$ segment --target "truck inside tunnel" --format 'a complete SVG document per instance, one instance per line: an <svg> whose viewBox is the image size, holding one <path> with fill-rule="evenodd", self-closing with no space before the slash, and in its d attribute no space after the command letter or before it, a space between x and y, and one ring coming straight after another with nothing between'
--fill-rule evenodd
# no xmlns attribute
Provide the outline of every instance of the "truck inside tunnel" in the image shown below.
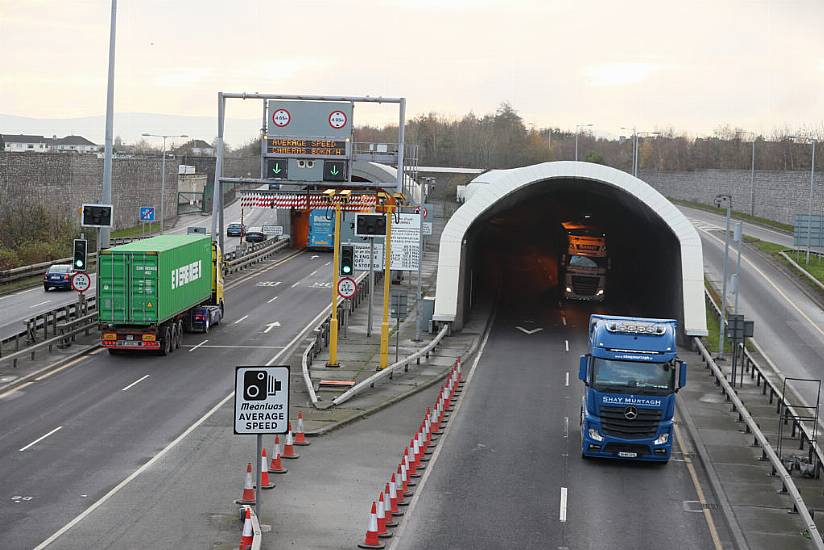
<svg viewBox="0 0 824 550"><path fill-rule="evenodd" d="M565 252L566 242L561 223L568 220L583 221L600 227L606 235L609 264L603 303L581 304L582 308L608 313L683 319L681 252L679 241L665 221L646 204L621 189L600 182L577 178L555 178L550 186L537 182L522 188L496 203L477 218L466 233L462 274L463 316L470 315L472 304L485 297L496 296L502 307L517 308L522 304L556 306L562 295L561 255ZM571 307L581 302L569 301Z"/></svg>

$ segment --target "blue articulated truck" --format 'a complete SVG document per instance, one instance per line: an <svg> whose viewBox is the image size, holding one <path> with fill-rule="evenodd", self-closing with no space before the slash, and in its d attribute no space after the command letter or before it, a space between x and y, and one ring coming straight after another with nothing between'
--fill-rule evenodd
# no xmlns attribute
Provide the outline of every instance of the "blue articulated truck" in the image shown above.
<svg viewBox="0 0 824 550"><path fill-rule="evenodd" d="M311 250L332 250L334 246L335 220L335 214L333 209L320 208L311 210L309 216L307 247Z"/></svg>
<svg viewBox="0 0 824 550"><path fill-rule="evenodd" d="M662 462L667 462L671 456L676 392L686 384L686 364L677 358L676 337L677 321L669 319L657 319L599 315L591 315L589 326L589 353L580 357L579 378L585 384L581 409L581 457L599 457Z"/></svg>

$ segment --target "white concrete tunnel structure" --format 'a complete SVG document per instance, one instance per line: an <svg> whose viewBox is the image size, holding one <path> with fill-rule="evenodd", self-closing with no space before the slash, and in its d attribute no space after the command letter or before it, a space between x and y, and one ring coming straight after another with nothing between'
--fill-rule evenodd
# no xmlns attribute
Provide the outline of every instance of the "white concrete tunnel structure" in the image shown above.
<svg viewBox="0 0 824 550"><path fill-rule="evenodd" d="M687 336L702 336L707 334L705 313L703 259L700 237L691 222L671 202L645 182L623 171L594 163L562 161L504 170L494 170L478 176L468 185L466 201L448 221L441 235L433 321L454 323L458 329L462 326L461 294L464 290L462 274L467 234L474 223L498 203L532 186L549 186L562 181L575 185L592 184L604 185L623 194L653 212L671 232L680 244L681 288L681 326Z"/></svg>

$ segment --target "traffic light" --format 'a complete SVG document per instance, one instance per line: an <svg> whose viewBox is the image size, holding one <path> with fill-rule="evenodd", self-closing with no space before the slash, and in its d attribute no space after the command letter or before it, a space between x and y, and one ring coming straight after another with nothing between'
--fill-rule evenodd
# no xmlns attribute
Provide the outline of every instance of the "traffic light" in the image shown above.
<svg viewBox="0 0 824 550"><path fill-rule="evenodd" d="M87 269L87 240L83 239L74 239L73 244L73 261L72 266L74 271L80 271L85 272Z"/></svg>
<svg viewBox="0 0 824 550"><path fill-rule="evenodd" d="M340 273L341 276L351 276L354 272L354 246L350 245L342 245L341 250Z"/></svg>

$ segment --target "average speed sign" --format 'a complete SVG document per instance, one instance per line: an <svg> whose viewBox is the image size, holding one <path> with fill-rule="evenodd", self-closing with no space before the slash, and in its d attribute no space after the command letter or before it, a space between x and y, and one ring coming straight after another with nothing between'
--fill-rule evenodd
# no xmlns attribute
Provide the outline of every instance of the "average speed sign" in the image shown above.
<svg viewBox="0 0 824 550"><path fill-rule="evenodd" d="M341 297L346 299L350 299L355 296L357 289L357 285L354 279L347 277L341 277L338 282L338 293Z"/></svg>
<svg viewBox="0 0 824 550"><path fill-rule="evenodd" d="M82 293L86 291L90 288L91 282L90 276L86 273L82 272L77 272L72 276L71 281L71 285L74 290L78 292Z"/></svg>

